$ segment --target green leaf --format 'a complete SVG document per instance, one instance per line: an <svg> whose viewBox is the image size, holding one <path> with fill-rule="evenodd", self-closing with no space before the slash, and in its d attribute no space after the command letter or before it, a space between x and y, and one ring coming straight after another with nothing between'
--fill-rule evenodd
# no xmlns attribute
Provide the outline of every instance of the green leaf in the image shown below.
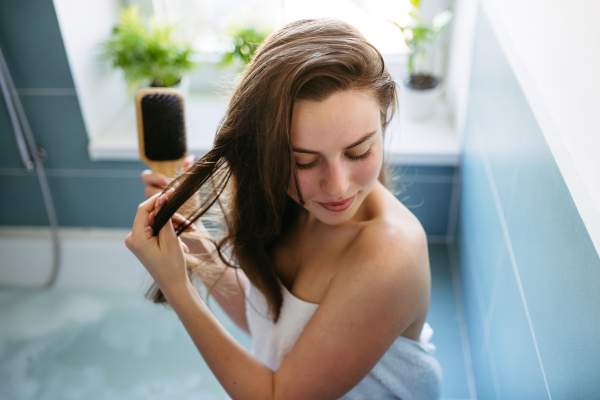
<svg viewBox="0 0 600 400"><path fill-rule="evenodd" d="M419 15L419 10L416 8L409 13L412 19L410 27L399 27L402 31L404 35L406 44L410 51L407 62L408 71L410 75L429 73L432 54L436 47L429 45L434 42L440 32L448 26L452 19L453 14L451 9L446 9L439 12L431 23L431 25L422 21ZM416 5L411 0L411 4Z"/></svg>
<svg viewBox="0 0 600 400"><path fill-rule="evenodd" d="M229 30L231 33L232 38L233 50L224 54L222 59L219 65L223 67L229 65L236 63L237 59L243 63L239 67L241 69L252 60L255 51L268 35L271 32L255 27L246 27L230 26Z"/></svg>
<svg viewBox="0 0 600 400"><path fill-rule="evenodd" d="M197 65L190 57L193 53L191 42L180 39L176 26L157 19L152 20L149 24L141 21L139 14L139 8L135 5L121 11L120 23L112 29L110 37L100 44L102 58L110 62L112 66L123 70L125 78L131 88L138 83L148 83L152 82L166 86L171 86L177 83L185 73L192 71Z"/></svg>

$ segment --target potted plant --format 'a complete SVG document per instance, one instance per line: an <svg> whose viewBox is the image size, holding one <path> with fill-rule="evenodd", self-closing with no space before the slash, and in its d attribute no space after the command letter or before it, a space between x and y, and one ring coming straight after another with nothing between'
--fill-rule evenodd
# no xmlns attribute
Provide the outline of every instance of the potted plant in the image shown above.
<svg viewBox="0 0 600 400"><path fill-rule="evenodd" d="M403 83L403 108L406 115L414 119L424 119L430 116L434 109L441 90L441 78L434 75L433 69L435 52L435 41L448 25L452 19L453 15L452 10L448 8L441 11L432 19L431 23L427 23L422 20L420 13L420 0L410 0L413 9L409 14L411 18L408 26L401 26L394 22L401 30L405 38L407 46L410 50L407 62L408 76Z"/></svg>
<svg viewBox="0 0 600 400"><path fill-rule="evenodd" d="M113 28L111 36L101 44L101 56L110 62L114 68L121 68L131 91L144 86L157 87L177 87L185 93L190 80L185 75L197 67L197 63L193 59L194 54L191 41L187 41L181 37L175 25L154 19L147 23L142 22L139 15L139 7L133 6L121 11L120 23Z"/></svg>
<svg viewBox="0 0 600 400"><path fill-rule="evenodd" d="M229 51L224 52L221 60L218 65L221 67L226 67L234 64L238 66L238 70L242 70L251 60L255 51L262 42L269 34L268 29L263 29L251 26L245 27L233 26L229 28L231 40L231 45Z"/></svg>

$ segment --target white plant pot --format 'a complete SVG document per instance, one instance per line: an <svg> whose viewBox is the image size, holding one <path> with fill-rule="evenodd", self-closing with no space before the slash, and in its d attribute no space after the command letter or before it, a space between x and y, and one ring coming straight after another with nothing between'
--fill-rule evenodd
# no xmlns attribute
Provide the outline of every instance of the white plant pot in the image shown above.
<svg viewBox="0 0 600 400"><path fill-rule="evenodd" d="M401 94L400 98L401 102L401 111L409 118L415 120L423 120L431 117L439 100L442 89L442 86L439 82L435 87L426 89L416 89L409 87L404 83L401 87Z"/></svg>

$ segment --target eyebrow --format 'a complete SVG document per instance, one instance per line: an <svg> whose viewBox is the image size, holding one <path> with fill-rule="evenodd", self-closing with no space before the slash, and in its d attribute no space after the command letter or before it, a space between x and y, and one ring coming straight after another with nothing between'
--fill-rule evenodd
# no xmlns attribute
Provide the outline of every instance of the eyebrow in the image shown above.
<svg viewBox="0 0 600 400"><path fill-rule="evenodd" d="M344 149L344 150L348 150L353 148L359 145L373 137L377 132L377 130L376 129L375 131L368 133L358 140L345 148ZM299 148L292 148L293 152L309 154L318 154L318 152Z"/></svg>

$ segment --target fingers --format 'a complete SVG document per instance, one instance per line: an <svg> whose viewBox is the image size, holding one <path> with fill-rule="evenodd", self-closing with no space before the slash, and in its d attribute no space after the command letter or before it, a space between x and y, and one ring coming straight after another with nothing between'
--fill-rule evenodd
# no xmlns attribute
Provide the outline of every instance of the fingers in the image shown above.
<svg viewBox="0 0 600 400"><path fill-rule="evenodd" d="M167 202L170 196L174 191L176 189L172 188L171 188L164 193L158 196L155 201L154 208L154 213L156 214L159 210L163 206L165 202Z"/></svg>
<svg viewBox="0 0 600 400"><path fill-rule="evenodd" d="M142 181L145 186L145 194L146 198L150 198L157 193L162 191L171 181L164 175L160 173L149 170L144 170L141 175Z"/></svg>
<svg viewBox="0 0 600 400"><path fill-rule="evenodd" d="M154 209L155 204L160 194L158 193L139 205L134 222L132 230L134 234L138 233L142 233L146 228L150 226L150 214Z"/></svg>
<svg viewBox="0 0 600 400"><path fill-rule="evenodd" d="M162 207L168 200L171 195L175 189L171 188L164 193L158 193L153 196L143 203L141 204L148 203L152 199L154 200L153 209L149 212L147 222L148 220L148 227L154 227L155 219L156 215Z"/></svg>
<svg viewBox="0 0 600 400"><path fill-rule="evenodd" d="M172 216L173 223L177 231L180 227L185 226L189 226L186 230L186 232L195 231L197 226L193 223L189 223L191 222L180 214L176 213Z"/></svg>
<svg viewBox="0 0 600 400"><path fill-rule="evenodd" d="M189 251L190 251L188 246L182 241L181 237L178 237L179 242L184 252L189 253Z"/></svg>
<svg viewBox="0 0 600 400"><path fill-rule="evenodd" d="M125 243L126 247L131 250L132 248L131 243L132 245L132 232L131 232L126 236Z"/></svg>
<svg viewBox="0 0 600 400"><path fill-rule="evenodd" d="M181 172L183 172L188 169L188 168L194 164L195 155L193 154L189 154L184 160L181 167Z"/></svg>
<svg viewBox="0 0 600 400"><path fill-rule="evenodd" d="M181 239L176 233L173 223L173 219L169 219L169 220L158 233L158 239L159 245L164 245L168 246L173 244L178 243L181 248L184 252L189 253L189 248ZM189 221L179 214L175 214L174 217L178 218L180 221L184 221L189 224ZM166 197L166 194L165 194L156 199L157 204L161 198ZM172 192L172 190L166 193ZM163 203L159 205L162 206Z"/></svg>
<svg viewBox="0 0 600 400"><path fill-rule="evenodd" d="M147 186L144 193L146 198L147 199L158 193L162 192L163 189L155 187L149 186Z"/></svg>
<svg viewBox="0 0 600 400"><path fill-rule="evenodd" d="M158 242L161 247L166 246L169 248L173 248L176 246L184 247L181 244L180 238L176 234L171 219L161 228L158 234Z"/></svg>
<svg viewBox="0 0 600 400"><path fill-rule="evenodd" d="M159 173L155 173L149 170L145 170L142 174L142 180L145 186L145 197L149 198L156 194L160 192L168 185L169 181L165 176Z"/></svg>
<svg viewBox="0 0 600 400"><path fill-rule="evenodd" d="M161 173L148 170L144 170L141 175L143 183L148 186L152 186L162 188L166 187L170 182L170 181L166 176Z"/></svg>
<svg viewBox="0 0 600 400"><path fill-rule="evenodd" d="M154 226L154 223L155 211L152 211L149 216L149 226Z"/></svg>

